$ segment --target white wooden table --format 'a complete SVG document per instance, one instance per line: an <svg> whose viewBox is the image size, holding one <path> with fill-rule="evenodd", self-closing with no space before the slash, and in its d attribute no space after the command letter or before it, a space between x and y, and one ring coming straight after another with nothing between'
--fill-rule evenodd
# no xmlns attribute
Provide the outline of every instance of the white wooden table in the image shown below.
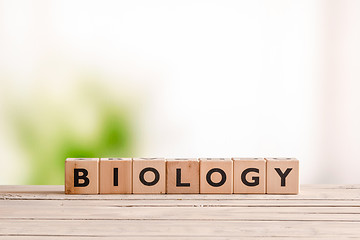
<svg viewBox="0 0 360 240"><path fill-rule="evenodd" d="M300 238L304 239L313 238L329 239L360 238L360 185L302 185L300 195L142 195L64 195L64 186L0 186L0 239L117 239L121 238L134 239L237 239Z"/></svg>

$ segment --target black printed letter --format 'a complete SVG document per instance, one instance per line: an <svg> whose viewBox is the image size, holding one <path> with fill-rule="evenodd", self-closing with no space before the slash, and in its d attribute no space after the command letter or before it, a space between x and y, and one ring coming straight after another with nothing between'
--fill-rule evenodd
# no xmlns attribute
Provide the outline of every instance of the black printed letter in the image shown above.
<svg viewBox="0 0 360 240"><path fill-rule="evenodd" d="M139 176L139 180L140 178L141 183L147 186L152 186L156 184L159 180L160 179L160 175L158 171L154 168L148 167L149 168L145 168L140 172ZM155 177L153 181L151 182L147 182L144 177L145 173L147 172L150 171L154 173Z"/></svg>
<svg viewBox="0 0 360 240"><path fill-rule="evenodd" d="M251 187L259 185L259 177L252 177L253 182L248 182L246 179L246 175L250 172L252 172L259 173L259 169L255 168L248 168L244 170L241 175L241 179L243 183L247 186L251 186Z"/></svg>
<svg viewBox="0 0 360 240"><path fill-rule="evenodd" d="M89 178L87 178L88 172L86 169L74 169L74 187L84 187L88 186L90 181L89 182ZM83 183L79 183L79 180L82 179L85 181ZM83 173L81 174L83 175L79 176L79 172Z"/></svg>
<svg viewBox="0 0 360 240"><path fill-rule="evenodd" d="M114 186L118 186L118 168L114 168L113 178L113 182Z"/></svg>
<svg viewBox="0 0 360 240"><path fill-rule="evenodd" d="M216 168L212 168L214 169L209 170L206 176L206 181L207 179L208 184L214 187L219 187L223 185L226 181L226 174L222 169ZM215 183L211 180L211 175L215 172L217 172L221 174L222 178L220 181L221 182Z"/></svg>
<svg viewBox="0 0 360 240"><path fill-rule="evenodd" d="M281 178L281 184L282 188L284 186L286 186L285 181L286 178L290 172L291 172L292 168L287 168L285 172L286 173L282 173L281 169L279 168L275 168L276 171Z"/></svg>
<svg viewBox="0 0 360 240"><path fill-rule="evenodd" d="M190 183L182 183L181 180L181 170L182 169L178 168L176 170L176 186L179 187L190 187Z"/></svg>

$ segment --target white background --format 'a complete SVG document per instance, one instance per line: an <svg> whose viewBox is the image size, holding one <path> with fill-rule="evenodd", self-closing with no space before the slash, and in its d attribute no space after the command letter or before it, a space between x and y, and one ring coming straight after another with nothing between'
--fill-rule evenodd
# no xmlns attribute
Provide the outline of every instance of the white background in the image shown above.
<svg viewBox="0 0 360 240"><path fill-rule="evenodd" d="M103 76L102 83L124 95L123 101L137 102L137 143L141 156L186 157L297 157L300 161L301 183L359 183L360 158L358 153L360 145L360 1L210 1L197 0L187 1L13 1L0 1L0 87L13 89L18 100L41 79L47 90L57 99L67 98L76 74L91 69ZM22 165L21 156L8 135L5 120L0 119L0 129L3 133L0 137L0 182L4 184L17 184L16 168Z"/></svg>

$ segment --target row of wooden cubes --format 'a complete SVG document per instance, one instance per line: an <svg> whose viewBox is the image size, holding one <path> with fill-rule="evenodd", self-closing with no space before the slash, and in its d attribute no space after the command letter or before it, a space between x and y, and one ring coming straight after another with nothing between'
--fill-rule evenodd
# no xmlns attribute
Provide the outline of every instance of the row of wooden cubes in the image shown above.
<svg viewBox="0 0 360 240"><path fill-rule="evenodd" d="M165 193L172 194L230 194L234 193L239 194L299 194L299 161L294 158L188 158L176 158L172 159L154 158L67 158L65 164L65 194L161 194Z"/></svg>

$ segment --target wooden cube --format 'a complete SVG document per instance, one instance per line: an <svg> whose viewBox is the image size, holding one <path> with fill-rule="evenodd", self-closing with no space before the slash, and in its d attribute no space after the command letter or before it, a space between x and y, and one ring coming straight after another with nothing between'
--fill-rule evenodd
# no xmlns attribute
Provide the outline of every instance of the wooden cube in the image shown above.
<svg viewBox="0 0 360 240"><path fill-rule="evenodd" d="M231 194L233 191L233 161L229 158L200 158L200 194Z"/></svg>
<svg viewBox="0 0 360 240"><path fill-rule="evenodd" d="M165 193L166 189L166 166L164 158L133 158L133 194L158 194Z"/></svg>
<svg viewBox="0 0 360 240"><path fill-rule="evenodd" d="M65 194L99 194L99 158L67 158L65 162Z"/></svg>
<svg viewBox="0 0 360 240"><path fill-rule="evenodd" d="M299 161L294 158L266 158L267 170L267 194L298 194L299 190Z"/></svg>
<svg viewBox="0 0 360 240"><path fill-rule="evenodd" d="M193 194L199 194L199 161L195 158L175 158L173 159L166 159L167 170L166 174L167 178L167 190L166 188L167 193L178 194L186 193Z"/></svg>
<svg viewBox="0 0 360 240"><path fill-rule="evenodd" d="M101 158L100 161L100 194L132 194L132 158Z"/></svg>
<svg viewBox="0 0 360 240"><path fill-rule="evenodd" d="M261 194L266 194L266 160L263 158L233 158L234 170L234 193L243 193L250 194L248 193Z"/></svg>

